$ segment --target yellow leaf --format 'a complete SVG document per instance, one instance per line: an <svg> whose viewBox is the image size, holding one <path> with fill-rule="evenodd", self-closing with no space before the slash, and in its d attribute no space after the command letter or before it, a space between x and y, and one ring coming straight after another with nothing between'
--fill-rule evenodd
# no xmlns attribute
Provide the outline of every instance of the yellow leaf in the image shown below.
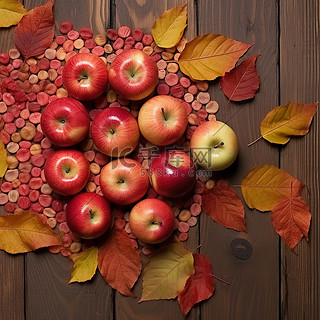
<svg viewBox="0 0 320 320"><path fill-rule="evenodd" d="M73 268L71 274L71 278L69 282L69 283L76 282L84 282L91 279L94 275L96 272L97 267L98 263L98 248L93 246L86 250L72 256L73 264Z"/></svg>
<svg viewBox="0 0 320 320"><path fill-rule="evenodd" d="M187 25L186 23L187 17L187 4L186 6L173 8L164 12L164 13L161 17L157 19L152 29L152 33L154 40L159 47L170 48L176 45L180 40L183 34L184 30Z"/></svg>
<svg viewBox="0 0 320 320"><path fill-rule="evenodd" d="M260 128L261 133L262 137L270 142L280 144L285 144L289 141L291 136L298 136L305 135L309 131L309 127L311 123L312 119L316 112L317 108L318 102L310 104L303 104L289 103L285 106L279 106L270 111L266 116L262 122Z"/></svg>
<svg viewBox="0 0 320 320"><path fill-rule="evenodd" d="M24 8L22 4L16 0L1 0L0 3L0 27L9 27L9 26L18 24L22 18L27 12Z"/></svg>
<svg viewBox="0 0 320 320"><path fill-rule="evenodd" d="M32 214L31 212L24 212L20 214L0 216L0 249L12 254L19 253L29 252L39 248L62 244L58 234L54 233L50 227L40 222L36 214Z"/></svg>
<svg viewBox="0 0 320 320"><path fill-rule="evenodd" d="M194 273L193 257L192 253L187 250L178 242L173 242L163 247L152 256L145 267L143 277L143 287L142 296L139 302L143 301L161 299L172 299L176 297L180 291L182 291L188 278Z"/></svg>
<svg viewBox="0 0 320 320"><path fill-rule="evenodd" d="M181 54L178 61L181 71L194 80L213 80L218 77L222 76L233 68L238 60L248 49L252 45L239 42L220 34L209 34L205 35L200 35L187 44Z"/></svg>
<svg viewBox="0 0 320 320"><path fill-rule="evenodd" d="M7 169L7 160L6 162L7 157L7 153L3 143L0 138L0 177L3 177Z"/></svg>
<svg viewBox="0 0 320 320"><path fill-rule="evenodd" d="M285 199L289 199L293 196L299 196L304 186L302 183L283 170L271 165L261 165L251 170L242 181L241 186L241 190L245 201L250 208L254 208L261 211L268 211L273 209L276 204Z"/></svg>

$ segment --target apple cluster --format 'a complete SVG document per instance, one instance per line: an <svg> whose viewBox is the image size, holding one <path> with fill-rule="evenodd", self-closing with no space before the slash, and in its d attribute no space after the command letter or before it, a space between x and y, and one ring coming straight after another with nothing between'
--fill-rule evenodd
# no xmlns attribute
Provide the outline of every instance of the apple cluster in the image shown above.
<svg viewBox="0 0 320 320"><path fill-rule="evenodd" d="M196 164L208 170L223 170L236 159L238 152L238 142L235 134L230 127L220 121L211 121L201 124L192 135L190 143L192 158L186 152L170 147L184 135L188 122L188 117L184 106L178 99L166 95L152 96L158 82L158 68L153 59L142 51L135 49L123 51L117 56L108 69L105 63L96 55L89 53L78 53L66 62L63 72L63 83L70 97L60 98L52 102L43 110L41 118L41 127L45 135L58 149L49 156L45 164L44 171L47 182L56 193L73 197L66 207L66 217L69 228L80 238L89 239L100 237L112 227L111 203L124 206L135 204L130 213L129 221L130 229L137 238L146 243L159 243L167 239L174 231L175 217L171 207L159 199L142 199L151 185L158 194L165 197L182 197L191 192L196 180ZM95 193L81 192L89 180L90 172L89 162L75 146L90 134L96 149L110 157L111 161L102 168L100 175L100 186L103 196ZM91 123L88 111L81 101L92 100L102 95L109 84L113 90L128 100L144 100L137 119L128 111L120 107L108 107L101 111ZM137 146L142 137L160 148L160 152L155 155L148 170L130 156Z"/></svg>

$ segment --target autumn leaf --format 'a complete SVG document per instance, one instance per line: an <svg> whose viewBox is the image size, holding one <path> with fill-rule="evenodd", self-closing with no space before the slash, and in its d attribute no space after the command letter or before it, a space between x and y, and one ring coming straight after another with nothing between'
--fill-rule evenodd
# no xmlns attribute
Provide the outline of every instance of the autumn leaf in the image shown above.
<svg viewBox="0 0 320 320"><path fill-rule="evenodd" d="M279 106L275 108L269 112L261 123L260 130L262 137L272 143L285 144L289 141L291 136L301 136L306 134L309 130L310 125L313 118L317 110L318 102L310 104L303 104L289 103L284 106Z"/></svg>
<svg viewBox="0 0 320 320"><path fill-rule="evenodd" d="M27 12L23 6L19 1L15 0L3 0L1 1L0 2L0 27L7 27L18 24L19 22L22 18Z"/></svg>
<svg viewBox="0 0 320 320"><path fill-rule="evenodd" d="M242 181L241 186L242 194L246 203L250 208L254 208L261 211L271 211L275 205L281 201L286 199L290 199L291 195L294 197L300 195L304 186L302 183L283 170L271 165L261 165L251 170Z"/></svg>
<svg viewBox="0 0 320 320"><path fill-rule="evenodd" d="M157 19L152 29L152 33L154 40L159 47L170 48L176 45L180 40L187 25L186 23L187 17L187 4L186 6L173 8L169 10L165 11L161 17Z"/></svg>
<svg viewBox="0 0 320 320"><path fill-rule="evenodd" d="M50 0L45 4L30 10L28 14L24 16L18 25L15 30L14 37L15 44L17 48L26 59L32 56L42 55L52 42L54 35L54 22L52 8L54 1Z"/></svg>
<svg viewBox="0 0 320 320"><path fill-rule="evenodd" d="M194 80L213 80L218 77L222 76L233 68L238 60L248 49L252 45L239 42L220 34L208 34L204 35L200 35L187 44L181 54L178 61L181 71Z"/></svg>
<svg viewBox="0 0 320 320"><path fill-rule="evenodd" d="M29 252L39 248L57 245L61 245L61 241L58 235L52 231L52 229L47 225L41 223L36 214L33 214L29 212L24 212L20 214L0 216L0 249L12 254Z"/></svg>
<svg viewBox="0 0 320 320"><path fill-rule="evenodd" d="M141 270L141 259L138 250L134 248L131 240L128 234L124 229L118 228L115 225L111 234L99 248L98 259L98 267L100 272L107 283L113 288L126 296L132 296L132 292L131 289L139 277Z"/></svg>
<svg viewBox="0 0 320 320"><path fill-rule="evenodd" d="M8 166L7 165L7 160L6 162L7 157L7 153L3 143L0 138L0 177L3 177L6 171Z"/></svg>
<svg viewBox="0 0 320 320"><path fill-rule="evenodd" d="M185 317L191 309L195 304L200 302L209 298L213 295L215 289L212 270L211 264L207 257L201 254L194 254L194 263L195 273L189 277L184 288L178 295L178 299L179 305Z"/></svg>
<svg viewBox="0 0 320 320"><path fill-rule="evenodd" d="M98 248L93 246L79 253L75 254L72 256L73 264L73 268L71 272L71 278L69 282L69 283L76 282L84 282L91 279L94 275L96 272L97 267L98 263Z"/></svg>
<svg viewBox="0 0 320 320"><path fill-rule="evenodd" d="M294 196L292 197L281 201L275 205L271 212L271 219L274 227L276 231L290 248L293 249L299 242L303 235L308 241L308 231L310 226L311 216L307 203L299 196Z"/></svg>
<svg viewBox="0 0 320 320"><path fill-rule="evenodd" d="M251 57L244 61L238 66L231 71L226 73L221 79L220 86L224 93L230 100L235 101L241 101L253 98L258 90L260 83L260 79L255 67L256 60L261 54L258 54Z"/></svg>
<svg viewBox="0 0 320 320"><path fill-rule="evenodd" d="M180 242L172 242L156 251L152 256L144 268L143 279L143 288L142 295L140 302L149 300L166 299L172 299L176 297L180 291L182 291L188 278L194 273L193 258L192 253L185 249Z"/></svg>
<svg viewBox="0 0 320 320"><path fill-rule="evenodd" d="M246 225L244 216L245 214L243 205L241 200L233 189L232 189L226 184L217 182L214 186L210 189L205 188L203 195L202 207L206 214L210 216L213 220L227 228L230 228L239 231L246 231Z"/></svg>

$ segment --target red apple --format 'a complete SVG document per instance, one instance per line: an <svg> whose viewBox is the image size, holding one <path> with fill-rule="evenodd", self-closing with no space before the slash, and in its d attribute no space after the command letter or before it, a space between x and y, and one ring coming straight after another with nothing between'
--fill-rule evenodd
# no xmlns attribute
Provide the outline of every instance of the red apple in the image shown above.
<svg viewBox="0 0 320 320"><path fill-rule="evenodd" d="M70 96L80 100L91 100L96 98L102 94L106 90L108 79L108 70L106 65L101 58L94 54L90 53L78 53L68 60L63 69L63 83Z"/></svg>
<svg viewBox="0 0 320 320"><path fill-rule="evenodd" d="M132 204L142 198L148 190L149 180L147 170L138 162L132 159L125 158L121 158L112 161L102 168L100 175L100 184L101 190L106 198L110 201L117 204L124 205Z"/></svg>
<svg viewBox="0 0 320 320"><path fill-rule="evenodd" d="M173 231L174 230L175 220L174 214L172 208L164 202L158 199L144 199L136 204L132 209L130 213L129 220L129 225L132 232L138 239L146 243L154 244L162 242L168 238L169 238Z"/></svg>
<svg viewBox="0 0 320 320"><path fill-rule="evenodd" d="M192 189L196 180L196 170L192 160L185 152L174 150L168 150L161 153L153 158L152 162L149 168L149 172L150 182L155 191L159 194L166 197L177 197L182 196L190 192Z"/></svg>
<svg viewBox="0 0 320 320"><path fill-rule="evenodd" d="M42 112L41 119L41 127L43 132L46 136L55 146L66 147L74 145L78 143L85 138L89 130L90 120L89 114L83 104L73 98L68 97L55 100L47 105Z"/></svg>
<svg viewBox="0 0 320 320"><path fill-rule="evenodd" d="M73 195L79 192L83 189L87 182L89 178L90 173L89 162L81 152L77 150L69 149L62 149L52 153L46 161L44 168L44 172L46 180L50 187L56 192L63 195Z"/></svg>
<svg viewBox="0 0 320 320"><path fill-rule="evenodd" d="M95 193L84 192L78 194L67 204L66 211L66 221L71 231L77 236L84 239L91 239L99 237L103 235L111 226L112 218L110 206L107 200L103 197Z"/></svg>
<svg viewBox="0 0 320 320"><path fill-rule="evenodd" d="M160 95L152 98L145 102L139 111L138 122L141 133L147 140L156 145L164 146L172 144L180 139L184 133L188 122L187 112L183 104L177 99L170 96Z"/></svg>
<svg viewBox="0 0 320 320"><path fill-rule="evenodd" d="M113 157L122 157L132 152L136 147L139 141L140 132L137 121L131 113L120 107L114 107L110 108L106 108L94 118L91 128L91 134L94 144L101 152Z"/></svg>
<svg viewBox="0 0 320 320"><path fill-rule="evenodd" d="M223 170L230 166L234 162L237 157L239 149L237 136L233 130L225 123L218 121L208 121L197 127L192 136L190 142L190 147L192 154L193 160L202 167L208 170L218 171Z"/></svg>
<svg viewBox="0 0 320 320"><path fill-rule="evenodd" d="M130 50L126 50L119 54L111 64L109 71L109 82L111 87L120 95L129 100L140 100L150 95L155 88L158 82L158 69L154 60L144 52L136 49L132 49Z"/></svg>

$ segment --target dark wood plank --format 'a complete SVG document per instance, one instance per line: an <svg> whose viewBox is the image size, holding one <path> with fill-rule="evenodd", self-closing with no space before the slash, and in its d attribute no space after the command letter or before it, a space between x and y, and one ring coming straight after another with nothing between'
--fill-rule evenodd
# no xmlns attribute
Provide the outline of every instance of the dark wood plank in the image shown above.
<svg viewBox="0 0 320 320"><path fill-rule="evenodd" d="M10 255L1 251L0 254L0 298L0 319L24 319L24 255ZM8 28L1 28L0 39L0 52L8 52L9 49L14 47L13 35L14 27ZM0 209L0 215L5 214L2 206Z"/></svg>
<svg viewBox="0 0 320 320"><path fill-rule="evenodd" d="M255 44L244 57L246 58L257 53L262 53L257 62L257 69L261 78L261 88L254 99L240 104L234 103L228 103L219 87L219 83L215 80L212 86L211 95L220 103L220 109L217 115L217 119L227 123L236 131L240 144L240 152L238 160L232 167L222 174L231 184L239 185L248 171L257 165L266 164L278 165L278 149L263 141L248 148L247 144L259 135L259 128L261 120L270 109L278 103L277 59L278 53L277 44L278 38L277 1L234 1L230 0L220 1L210 1L198 0L199 18L199 33L220 33L242 42ZM246 218L248 230L248 234L228 230L210 220L205 214L201 215L201 227L200 232L201 252L208 256L212 264L214 274L230 282L230 287L216 280L216 292L214 297L201 306L201 320L216 318L221 319L278 319L279 278L278 245L278 239L272 227L269 215L246 209ZM247 260L241 260L232 255L230 244L236 238L245 239L251 244L254 254ZM235 187L240 196L240 187Z"/></svg>
<svg viewBox="0 0 320 320"><path fill-rule="evenodd" d="M282 319L318 319L320 312L320 281L319 268L320 264L319 251L319 210L320 206L319 193L319 170L320 166L319 149L320 119L319 114L315 116L309 135L298 139L292 139L281 153L281 167L307 185L304 194L304 198L308 203L312 216L309 244L303 239L292 252L283 243L281 255L282 259L281 271L282 287L281 315ZM300 103L311 103L320 100L320 70L319 66L320 46L319 31L320 5L318 0L290 1L285 0L280 2L280 66L281 104L285 104L289 101Z"/></svg>
<svg viewBox="0 0 320 320"><path fill-rule="evenodd" d="M26 319L70 319L74 318L89 319L112 319L113 309L113 295L112 290L104 281L100 275L96 275L93 280L84 284L74 284L68 285L72 264L70 260L59 255L54 255L43 251L26 255ZM109 12L108 1L89 1L83 0L79 1L73 0L68 1L56 0L54 8L55 18L57 29L60 22L68 20L74 24L74 28L78 30L84 26L90 26L96 33L105 31L109 22ZM29 9L47 2L44 0L25 0L25 7Z"/></svg>
<svg viewBox="0 0 320 320"><path fill-rule="evenodd" d="M115 308L115 315L117 320L136 319L147 320L151 319L158 320L158 319L175 320L184 318L181 312L177 300L165 301L149 301L138 304L138 301L141 296L142 286L141 276L139 280L134 288L134 292L138 298L128 298L116 293ZM161 16L164 11L173 7L185 5L185 1L180 0L160 1L155 2L148 0L125 1L115 0L116 9L115 20L116 29L122 25L126 25L133 29L138 28L142 29L145 33L150 33L153 25L156 19ZM193 2L189 0L188 9L188 26L184 35L189 39L193 39L196 34L195 16L196 12ZM198 227L194 227L190 232L186 247L190 250L195 250L198 245ZM198 310L195 308L187 319L198 319Z"/></svg>

